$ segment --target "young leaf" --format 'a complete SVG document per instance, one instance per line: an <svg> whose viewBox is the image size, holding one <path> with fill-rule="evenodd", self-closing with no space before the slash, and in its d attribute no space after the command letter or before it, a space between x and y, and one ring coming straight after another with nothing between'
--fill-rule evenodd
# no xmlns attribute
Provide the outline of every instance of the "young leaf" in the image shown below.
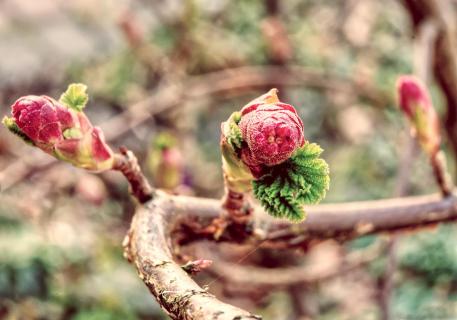
<svg viewBox="0 0 457 320"><path fill-rule="evenodd" d="M319 157L323 150L316 144L307 143L302 147L288 160L276 166L270 167L270 171L259 179L253 181L253 190L255 197L259 200L266 211L273 216L288 219L296 222L301 221L305 218L304 205L318 203L325 195L329 187L329 169L327 163Z"/></svg>
<svg viewBox="0 0 457 320"><path fill-rule="evenodd" d="M69 108L79 112L83 110L86 105L88 101L88 95L86 92L87 86L83 84L78 83L76 84L70 84L65 92L60 96L59 102L65 105Z"/></svg>

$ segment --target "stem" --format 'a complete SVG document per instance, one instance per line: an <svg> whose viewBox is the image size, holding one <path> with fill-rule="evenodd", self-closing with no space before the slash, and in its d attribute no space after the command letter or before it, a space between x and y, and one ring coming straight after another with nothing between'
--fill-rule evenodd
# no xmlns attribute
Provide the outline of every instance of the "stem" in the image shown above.
<svg viewBox="0 0 457 320"><path fill-rule="evenodd" d="M252 210L251 210L249 202L247 201L245 193L242 193L231 190L229 187L226 187L226 193L223 200L223 207L228 214L229 219L236 223L241 224L246 224L251 217Z"/></svg>
<svg viewBox="0 0 457 320"><path fill-rule="evenodd" d="M431 155L430 160L432 166L435 179L440 189L441 193L444 197L451 195L452 191L453 184L450 175L447 170L446 159L443 151L439 150L441 151L436 152Z"/></svg>
<svg viewBox="0 0 457 320"><path fill-rule="evenodd" d="M153 189L142 172L137 159L133 152L129 150L124 147L120 147L120 154L115 154L114 160L113 169L121 172L125 176L129 183L131 188L131 192L140 203L144 203L152 199L154 191Z"/></svg>

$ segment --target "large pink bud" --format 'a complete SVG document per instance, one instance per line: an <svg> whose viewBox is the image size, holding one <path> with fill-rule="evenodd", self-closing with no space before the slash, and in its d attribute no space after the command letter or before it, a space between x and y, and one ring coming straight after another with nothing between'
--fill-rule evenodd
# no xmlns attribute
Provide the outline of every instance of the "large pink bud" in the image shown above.
<svg viewBox="0 0 457 320"><path fill-rule="evenodd" d="M64 139L62 132L75 126L75 115L67 108L61 105L53 99L46 96L39 96L29 95L18 99L12 106L12 114L15 122L25 135L37 145L49 151L56 143Z"/></svg>
<svg viewBox="0 0 457 320"><path fill-rule="evenodd" d="M97 171L111 169L114 157L112 151L104 140L103 134L99 128L93 126L83 112L72 109L49 97L29 95L19 98L11 107L12 118L5 118L4 122L11 130L13 126L17 126L17 130L36 146L48 153L58 158L69 162L76 166L91 170Z"/></svg>
<svg viewBox="0 0 457 320"><path fill-rule="evenodd" d="M294 152L303 145L305 141L302 122L293 106L278 101L276 95L276 90L275 90L245 106L241 111L241 119L238 125L241 131L243 140L246 142L247 146L242 148L241 155L243 162L254 171L263 165L272 166L279 164L289 159Z"/></svg>

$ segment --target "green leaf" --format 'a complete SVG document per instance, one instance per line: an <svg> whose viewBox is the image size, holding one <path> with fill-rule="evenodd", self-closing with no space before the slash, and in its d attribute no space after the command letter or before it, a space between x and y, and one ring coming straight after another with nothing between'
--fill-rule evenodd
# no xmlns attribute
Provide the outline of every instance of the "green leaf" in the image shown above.
<svg viewBox="0 0 457 320"><path fill-rule="evenodd" d="M14 119L6 116L2 119L2 123L9 131L18 136L24 141L29 144L34 145L33 141L18 127Z"/></svg>
<svg viewBox="0 0 457 320"><path fill-rule="evenodd" d="M86 85L79 83L74 84L70 84L65 92L61 96L59 100L60 102L69 108L74 110L80 112L84 109L88 101L88 94L86 93L87 87Z"/></svg>
<svg viewBox="0 0 457 320"><path fill-rule="evenodd" d="M316 144L311 144L307 143L301 148L288 160L281 164L271 167L269 172L258 179L253 181L253 191L255 196L261 203L264 208L270 215L281 218L286 218L292 221L298 222L304 220L306 215L303 206L306 204L315 204L321 201L325 196L326 192L329 188L329 168L326 162L319 157L323 150Z"/></svg>

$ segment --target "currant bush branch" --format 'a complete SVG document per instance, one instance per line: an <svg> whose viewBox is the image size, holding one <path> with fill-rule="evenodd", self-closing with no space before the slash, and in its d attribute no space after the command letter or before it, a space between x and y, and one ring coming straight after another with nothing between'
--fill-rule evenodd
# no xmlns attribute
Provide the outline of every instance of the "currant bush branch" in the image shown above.
<svg viewBox="0 0 457 320"><path fill-rule="evenodd" d="M214 240L214 236L206 227L221 216L220 200L170 195L158 191L154 199L139 208L134 218L128 235L124 243L126 257L136 266L140 276L164 309L173 319L211 319L216 315L220 315L220 319L232 319L237 316L241 319L259 319L249 313L224 304L211 295L203 288L199 287L173 259L171 244L182 245L192 242L207 239ZM350 203L317 205L307 208L308 216L306 222L297 224L271 218L259 209L254 210L259 225L268 226L263 230L264 237L260 239L247 228L242 230L236 225L228 225L218 241L259 244L263 247L276 248L290 248L318 243L327 239L333 239L342 243L367 234L406 232L457 220L457 197L453 194L443 199L439 194L424 196Z"/></svg>

